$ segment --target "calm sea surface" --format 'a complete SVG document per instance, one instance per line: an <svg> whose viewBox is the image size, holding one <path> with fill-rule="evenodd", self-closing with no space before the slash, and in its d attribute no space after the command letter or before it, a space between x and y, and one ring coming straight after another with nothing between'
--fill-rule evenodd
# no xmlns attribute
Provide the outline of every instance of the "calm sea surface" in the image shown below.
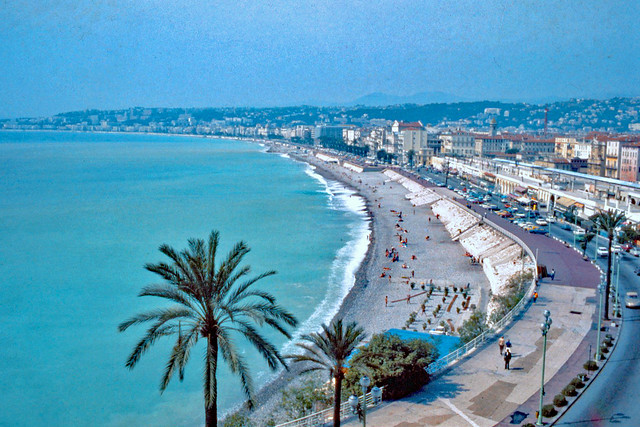
<svg viewBox="0 0 640 427"><path fill-rule="evenodd" d="M145 263L165 260L156 248L165 242L181 250L189 237L206 237L212 229L220 230L224 254L237 241L245 239L253 250L245 259L255 274L274 268L279 274L259 282L302 321L297 333L311 331L330 319L353 282L353 273L366 252L368 228L363 202L339 184L323 180L306 165L264 151L261 145L235 141L165 136L28 132L0 132L0 371L0 426L128 426L132 425L189 426L203 424L202 374L203 342L194 351L182 384L176 378L162 396L159 392L160 377L169 353L171 341L158 342L142 359L134 370L128 371L123 364L144 328L133 328L118 334L118 323L139 312L168 303L149 297L136 297L142 286L158 281L142 268ZM223 365L219 372L218 407L223 412L243 401L239 383ZM238 341L259 385L270 377L259 357L244 341ZM292 347L280 336L269 334L284 351Z"/></svg>

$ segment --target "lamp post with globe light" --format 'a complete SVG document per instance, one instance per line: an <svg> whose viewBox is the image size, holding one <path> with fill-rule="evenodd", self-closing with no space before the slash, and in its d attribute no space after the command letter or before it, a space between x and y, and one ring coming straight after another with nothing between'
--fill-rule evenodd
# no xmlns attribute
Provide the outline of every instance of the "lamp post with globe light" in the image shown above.
<svg viewBox="0 0 640 427"><path fill-rule="evenodd" d="M544 313L545 321L540 326L543 338L543 347L542 370L541 381L540 396L538 416L537 420L536 425L543 425L542 417L542 413L544 390L544 380L546 357L547 333L550 328L552 321L549 310L545 310Z"/></svg>
<svg viewBox="0 0 640 427"><path fill-rule="evenodd" d="M360 415L360 408L362 417L363 427L366 427L366 410L367 406L366 399L367 390L370 384L370 379L366 375L360 378L359 384L362 388L363 393L362 404L361 409L359 406L358 397L354 394L349 397L348 402L351 407L354 414ZM381 399L382 390L375 386L372 390L372 395L374 399L374 402L377 402L380 397Z"/></svg>
<svg viewBox="0 0 640 427"><path fill-rule="evenodd" d="M605 277L602 273L600 279L600 283L598 286L598 290L600 294L599 301L599 306L598 325L597 334L596 357L596 361L600 361L601 352L600 345L600 335L601 331L602 315L603 295L605 291L605 282L604 284Z"/></svg>

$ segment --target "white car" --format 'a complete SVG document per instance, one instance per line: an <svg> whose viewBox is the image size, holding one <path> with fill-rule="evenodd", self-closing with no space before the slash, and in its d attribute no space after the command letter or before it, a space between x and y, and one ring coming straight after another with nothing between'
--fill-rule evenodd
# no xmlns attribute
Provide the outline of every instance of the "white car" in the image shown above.
<svg viewBox="0 0 640 427"><path fill-rule="evenodd" d="M554 223L556 222L556 218L552 216L548 216L546 219L546 221L550 223Z"/></svg>
<svg viewBox="0 0 640 427"><path fill-rule="evenodd" d="M542 226L547 226L548 224L548 222L544 219L541 218L536 220L536 224Z"/></svg>
<svg viewBox="0 0 640 427"><path fill-rule="evenodd" d="M632 247L629 252L629 254L635 257L640 257L640 249L636 248L637 247Z"/></svg>
<svg viewBox="0 0 640 427"><path fill-rule="evenodd" d="M580 236L584 236L586 232L584 229L577 227L579 228L574 229L573 234L577 236L576 237Z"/></svg>
<svg viewBox="0 0 640 427"><path fill-rule="evenodd" d="M636 292L627 292L625 298L625 306L628 308L640 308L640 300L638 297L638 293Z"/></svg>
<svg viewBox="0 0 640 427"><path fill-rule="evenodd" d="M622 251L621 245L615 244L617 245L612 245L611 252L614 254L620 254Z"/></svg>
<svg viewBox="0 0 640 427"><path fill-rule="evenodd" d="M609 248L600 246L597 250L597 256L602 257L606 257L608 254L608 249Z"/></svg>

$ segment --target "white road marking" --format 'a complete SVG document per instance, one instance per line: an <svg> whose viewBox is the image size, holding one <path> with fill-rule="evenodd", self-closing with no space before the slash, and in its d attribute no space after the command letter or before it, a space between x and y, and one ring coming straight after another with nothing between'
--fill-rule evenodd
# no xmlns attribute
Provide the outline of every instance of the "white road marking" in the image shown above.
<svg viewBox="0 0 640 427"><path fill-rule="evenodd" d="M455 406L447 399L441 398L437 399L441 401L444 403L452 410L466 421L472 426L475 427L481 427L477 424L465 414Z"/></svg>

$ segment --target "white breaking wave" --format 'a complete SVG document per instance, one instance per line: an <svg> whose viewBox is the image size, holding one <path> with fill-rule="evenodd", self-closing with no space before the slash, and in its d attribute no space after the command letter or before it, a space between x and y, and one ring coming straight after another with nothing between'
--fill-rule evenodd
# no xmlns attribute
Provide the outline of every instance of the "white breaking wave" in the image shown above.
<svg viewBox="0 0 640 427"><path fill-rule="evenodd" d="M301 335L319 331L322 323L329 323L337 313L344 299L355 284L355 275L366 255L369 246L370 226L370 218L366 211L366 202L363 198L337 181L328 181L323 177L309 168L306 173L324 185L326 191L329 195L328 204L331 209L350 211L360 218L351 224L347 236L347 240L344 246L339 249L332 264L327 291L325 297L316 308L312 314L295 332L292 340L283 345L283 353L297 352L295 345Z"/></svg>

